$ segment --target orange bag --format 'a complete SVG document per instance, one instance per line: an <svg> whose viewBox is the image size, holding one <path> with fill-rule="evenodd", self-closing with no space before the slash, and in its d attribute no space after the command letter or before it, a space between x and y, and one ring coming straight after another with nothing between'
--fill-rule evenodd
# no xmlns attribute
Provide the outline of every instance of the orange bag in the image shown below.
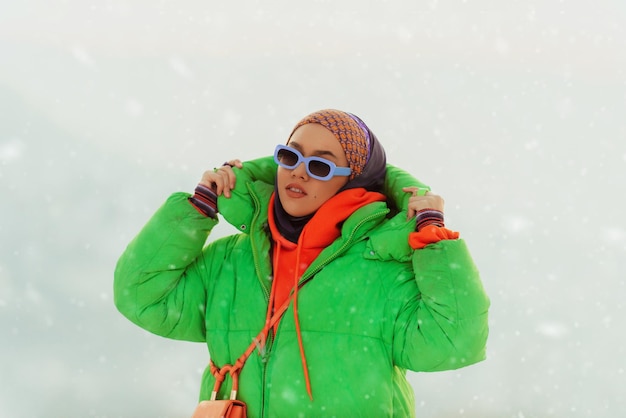
<svg viewBox="0 0 626 418"><path fill-rule="evenodd" d="M211 400L207 401L206 400L200 402L191 418L247 418L247 407L244 402L236 400Z"/></svg>

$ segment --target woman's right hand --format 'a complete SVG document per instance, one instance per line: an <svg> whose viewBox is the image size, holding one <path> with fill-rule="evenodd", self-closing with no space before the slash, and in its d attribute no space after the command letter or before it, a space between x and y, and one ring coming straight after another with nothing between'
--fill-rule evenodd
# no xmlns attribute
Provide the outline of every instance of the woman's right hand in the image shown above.
<svg viewBox="0 0 626 418"><path fill-rule="evenodd" d="M200 181L201 184L214 190L214 191L218 196L223 193L225 197L229 198L231 195L231 190L234 189L236 182L236 177L232 167L242 168L243 166L242 162L238 159L234 159L225 163L220 167L213 170L205 171Z"/></svg>

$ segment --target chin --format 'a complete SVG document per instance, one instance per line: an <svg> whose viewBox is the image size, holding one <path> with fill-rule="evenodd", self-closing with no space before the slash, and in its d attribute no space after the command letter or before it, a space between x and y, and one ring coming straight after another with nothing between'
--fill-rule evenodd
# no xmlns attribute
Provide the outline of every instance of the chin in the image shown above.
<svg viewBox="0 0 626 418"><path fill-rule="evenodd" d="M302 208L298 205L291 205L287 204L287 205L283 204L283 207L287 214L294 217L301 217L309 215L313 213L315 211L307 211L306 209Z"/></svg>
<svg viewBox="0 0 626 418"><path fill-rule="evenodd" d="M289 215L295 217L301 217L306 216L314 212L316 210L309 210L301 204L291 201L287 198L282 197L279 193L279 197L284 210Z"/></svg>

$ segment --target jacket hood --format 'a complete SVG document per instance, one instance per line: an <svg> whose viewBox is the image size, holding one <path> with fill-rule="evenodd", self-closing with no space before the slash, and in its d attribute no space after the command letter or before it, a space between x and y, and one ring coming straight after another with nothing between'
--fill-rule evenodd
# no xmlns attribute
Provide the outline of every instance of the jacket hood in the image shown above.
<svg viewBox="0 0 626 418"><path fill-rule="evenodd" d="M247 233L253 221L267 222L268 202L274 190L275 177L277 165L271 156L244 162L242 169L234 168L237 179L235 188L231 191L231 198L226 198L222 195L218 197L218 209L223 218L241 232ZM402 187L415 186L428 189L430 188L405 171L387 163L382 180L382 193L387 196L387 205L390 210L387 221L375 228L370 235L371 254L365 257L384 258L402 260L409 258L412 251L408 243L408 235L415 230L415 219L407 220L407 210L410 194L402 191ZM348 230L353 224L349 218L344 225L344 229ZM379 165L372 165L372 173L380 169ZM363 208L354 214L356 218L361 217ZM367 175L354 178L355 183L359 178L374 178ZM397 238L406 234L407 240ZM381 146L380 151L384 153Z"/></svg>

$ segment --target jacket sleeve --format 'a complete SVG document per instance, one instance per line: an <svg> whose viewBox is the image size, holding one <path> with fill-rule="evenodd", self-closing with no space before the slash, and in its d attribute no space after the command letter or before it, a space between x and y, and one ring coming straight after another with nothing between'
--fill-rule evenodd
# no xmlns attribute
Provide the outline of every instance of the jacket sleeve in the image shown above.
<svg viewBox="0 0 626 418"><path fill-rule="evenodd" d="M393 353L396 364L404 368L416 371L437 371L455 369L473 364L485 359L488 330L488 310L490 302L483 288L478 271L463 240L443 240L414 251L412 259L415 281L407 280L404 285L404 294L414 295L405 301L398 315L394 333Z"/></svg>
<svg viewBox="0 0 626 418"><path fill-rule="evenodd" d="M201 215L188 201L189 194L177 193L171 196L153 216L128 246L118 261L114 275L114 301L119 311L130 320L141 327L155 334L170 338L193 341L205 341L205 327L204 316L207 290L203 279L211 272L206 272L207 265L201 256L203 247L211 229L217 224L216 220Z"/></svg>

